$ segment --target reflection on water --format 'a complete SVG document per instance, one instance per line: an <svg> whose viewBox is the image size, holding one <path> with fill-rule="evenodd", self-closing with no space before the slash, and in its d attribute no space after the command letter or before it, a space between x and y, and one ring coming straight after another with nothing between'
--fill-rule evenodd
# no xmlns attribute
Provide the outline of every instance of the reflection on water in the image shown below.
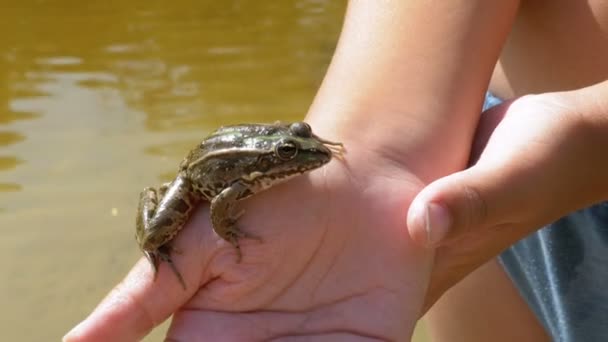
<svg viewBox="0 0 608 342"><path fill-rule="evenodd" d="M15 167L22 162L22 161L13 156L9 156L7 157L0 157L0 171L7 169L11 169Z"/></svg>
<svg viewBox="0 0 608 342"><path fill-rule="evenodd" d="M146 107L147 115L145 125L150 130L161 130L212 126L218 122L263 121L278 117L302 115L311 94L318 84L329 56L332 51L342 9L329 1L314 2L300 1L304 5L284 4L268 1L258 2L241 1L230 4L209 1L205 6L196 6L187 13L169 8L134 12L134 16L140 19L126 25L123 40L106 46L103 50L109 61L108 66L119 78L119 85L128 104L136 108ZM171 30L156 30L161 25L171 27ZM149 35L141 36L144 31L150 31Z"/></svg>
<svg viewBox="0 0 608 342"><path fill-rule="evenodd" d="M204 135L221 124L251 121L257 122L288 121L301 118L308 106L330 59L340 27L345 1L322 0L266 1L236 1L190 0L156 1L143 0L123 1L26 0L7 2L0 13L0 75L7 75L0 80L0 266L3 272L0 294L3 339L25 341L57 340L72 324L83 317L140 256L133 238L133 220L138 190L171 177L183 154ZM162 333L157 333L150 340L158 340Z"/></svg>
<svg viewBox="0 0 608 342"><path fill-rule="evenodd" d="M8 146L16 143L21 141L25 139L24 135L20 133L8 131L3 131L5 132L0 132L0 146Z"/></svg>

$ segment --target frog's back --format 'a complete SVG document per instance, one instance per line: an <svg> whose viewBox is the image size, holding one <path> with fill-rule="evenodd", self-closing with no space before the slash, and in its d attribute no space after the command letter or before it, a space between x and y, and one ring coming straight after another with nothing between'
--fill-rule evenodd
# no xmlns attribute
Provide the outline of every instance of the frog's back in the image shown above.
<svg viewBox="0 0 608 342"><path fill-rule="evenodd" d="M236 125L224 126L211 133L202 143L201 148L215 151L222 148L244 148L258 141L264 141L262 139L276 137L280 135L286 135L290 134L288 127L284 125L268 124L244 124L242 125Z"/></svg>
<svg viewBox="0 0 608 342"><path fill-rule="evenodd" d="M226 188L239 181L250 189L252 194L267 188L272 185L322 165L330 160L331 152L318 137L313 135L310 128L306 123L301 122L288 125L274 124L252 124L228 126L221 127L205 138L197 148L193 149L182 164L181 171L182 176L190 180L193 187L205 197L210 199Z"/></svg>
<svg viewBox="0 0 608 342"><path fill-rule="evenodd" d="M272 152L273 145L277 138L289 133L288 127L279 125L259 124L247 124L221 127L212 133L202 141L198 148L192 150L181 166L187 169L188 178L192 180L194 187L200 191L204 196L209 199L215 196L230 184L257 171L262 171L264 165L260 164L260 156Z"/></svg>

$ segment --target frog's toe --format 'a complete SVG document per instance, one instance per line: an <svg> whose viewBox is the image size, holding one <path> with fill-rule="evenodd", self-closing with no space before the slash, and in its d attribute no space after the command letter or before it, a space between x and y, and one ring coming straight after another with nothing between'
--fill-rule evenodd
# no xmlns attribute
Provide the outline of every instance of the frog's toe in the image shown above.
<svg viewBox="0 0 608 342"><path fill-rule="evenodd" d="M157 257L156 258L156 253L147 251L144 251L144 254L147 259L151 265L155 274L156 275L158 271L158 265L159 261Z"/></svg>
<svg viewBox="0 0 608 342"><path fill-rule="evenodd" d="M242 259L242 253L239 241L241 239L251 239L259 242L263 242L263 239L260 237L240 229L236 226L232 226L228 231L226 240L233 245L236 250L237 254L237 263L240 263Z"/></svg>
<svg viewBox="0 0 608 342"><path fill-rule="evenodd" d="M261 243L263 242L263 239L260 237L254 234L249 233L244 231L241 231L241 238L251 239Z"/></svg>
<svg viewBox="0 0 608 342"><path fill-rule="evenodd" d="M233 236L237 239L241 239L243 238L248 239L252 239L257 241L262 242L261 238L254 234L249 233L239 228L235 225L234 226L233 224L229 230L229 236Z"/></svg>
<svg viewBox="0 0 608 342"><path fill-rule="evenodd" d="M237 257L237 261L239 264L242 258L242 254L240 245L239 240L241 234L240 234L238 229L232 228L228 230L227 229L225 238L224 239L228 242L236 249Z"/></svg>
<svg viewBox="0 0 608 342"><path fill-rule="evenodd" d="M179 248L176 247L172 245L168 245L164 247L167 248L168 252L180 255L184 254L183 253L183 251Z"/></svg>
<svg viewBox="0 0 608 342"><path fill-rule="evenodd" d="M184 280L181 274L174 263L169 253L176 251L171 245L165 245L160 248L156 253L158 257L157 260L166 262L172 270L178 279L183 289L186 290L186 285ZM155 275L159 272L155 272Z"/></svg>
<svg viewBox="0 0 608 342"><path fill-rule="evenodd" d="M231 222L235 222L239 219L244 215L245 211L241 209L241 210L232 215L231 220L233 221Z"/></svg>
<svg viewBox="0 0 608 342"><path fill-rule="evenodd" d="M238 238L235 237L231 243L234 247L236 251L237 255L237 263L240 263L242 260L242 253L240 245L238 241Z"/></svg>

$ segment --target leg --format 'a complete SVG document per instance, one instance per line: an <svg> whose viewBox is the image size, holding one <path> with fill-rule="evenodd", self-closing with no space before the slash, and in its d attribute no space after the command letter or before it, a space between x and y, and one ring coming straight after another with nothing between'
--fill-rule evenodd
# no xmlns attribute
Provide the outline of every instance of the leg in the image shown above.
<svg viewBox="0 0 608 342"><path fill-rule="evenodd" d="M249 238L261 241L261 239L257 237L240 230L236 224L237 221L245 211L235 212L235 206L237 199L242 197L248 190L242 183L236 183L230 187L225 189L211 201L210 210L211 219L213 228L216 233L225 240L231 243L237 250L238 261L240 262L242 255L238 240L241 238Z"/></svg>
<svg viewBox="0 0 608 342"><path fill-rule="evenodd" d="M190 198L190 186L188 182L179 176L174 182L165 184L158 190L151 188L147 188L141 193L136 226L136 237L140 247L152 265L156 276L160 262L164 261L168 263L184 289L186 288L184 280L172 260L170 254L176 250L171 246L171 241L183 226L194 207L194 199ZM171 187L171 197L165 197Z"/></svg>
<svg viewBox="0 0 608 342"><path fill-rule="evenodd" d="M492 260L476 270L459 283L446 292L424 317L424 322L433 341L467 342L484 341L535 341L549 341L547 334L510 280L496 260Z"/></svg>
<svg viewBox="0 0 608 342"><path fill-rule="evenodd" d="M169 182L166 182L168 183L164 183L159 187L158 192L158 198L160 199L164 198L167 191L171 185L173 183Z"/></svg>
<svg viewBox="0 0 608 342"><path fill-rule="evenodd" d="M155 253L150 252L143 249L143 246L146 234L151 218L154 217L158 203L157 189L150 187L143 189L140 195L136 219L136 239L138 244L153 267L156 275L158 263Z"/></svg>
<svg viewBox="0 0 608 342"><path fill-rule="evenodd" d="M184 290L186 290L186 285L184 280L171 258L170 255L171 252L174 252L173 248L169 245L163 245L154 252L154 257L157 262L162 261L166 262L170 267L180 283ZM158 266L154 265L155 279L157 275L157 267Z"/></svg>

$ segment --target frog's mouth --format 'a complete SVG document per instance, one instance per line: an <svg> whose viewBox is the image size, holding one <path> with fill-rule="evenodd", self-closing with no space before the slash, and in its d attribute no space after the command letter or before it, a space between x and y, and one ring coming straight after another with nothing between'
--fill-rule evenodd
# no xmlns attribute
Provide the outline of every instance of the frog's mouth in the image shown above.
<svg viewBox="0 0 608 342"><path fill-rule="evenodd" d="M316 167L305 168L294 170L292 169L274 173L268 174L259 173L257 174L251 174L246 178L244 180L253 185L254 192L255 192L267 189L277 184L283 183L290 179L300 175ZM317 167L322 165L320 162Z"/></svg>
<svg viewBox="0 0 608 342"><path fill-rule="evenodd" d="M313 170L318 168L328 163L335 154L339 159L345 151L341 143L335 143L325 144L325 140L322 148L313 148L299 151L300 157L298 163L290 163L285 165L280 169L274 170L274 172L264 172L256 171L244 178L247 181L257 187L258 191L266 189L272 186L286 181L292 178ZM306 162L302 163L302 155L309 155L305 158Z"/></svg>

